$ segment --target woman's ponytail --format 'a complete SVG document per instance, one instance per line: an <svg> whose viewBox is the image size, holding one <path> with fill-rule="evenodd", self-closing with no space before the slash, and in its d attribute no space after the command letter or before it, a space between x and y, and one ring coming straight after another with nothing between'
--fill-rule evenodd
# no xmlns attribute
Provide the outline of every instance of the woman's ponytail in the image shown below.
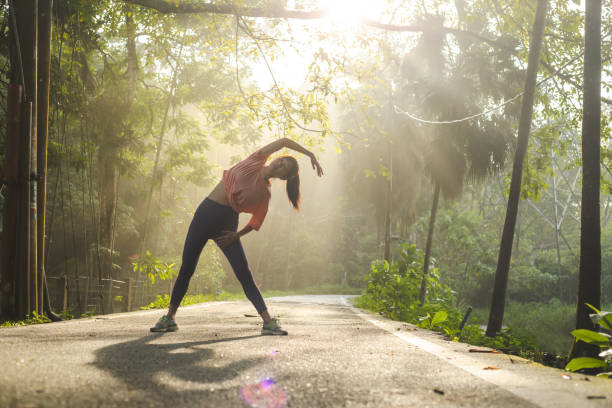
<svg viewBox="0 0 612 408"><path fill-rule="evenodd" d="M301 199L300 192L300 184L299 171L296 174L287 179L286 183L286 187L287 195L294 208L299 211L300 197Z"/></svg>

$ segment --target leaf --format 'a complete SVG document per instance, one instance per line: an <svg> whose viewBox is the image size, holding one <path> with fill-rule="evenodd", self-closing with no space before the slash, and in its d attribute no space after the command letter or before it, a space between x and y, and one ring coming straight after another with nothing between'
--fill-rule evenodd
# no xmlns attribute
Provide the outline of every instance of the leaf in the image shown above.
<svg viewBox="0 0 612 408"><path fill-rule="evenodd" d="M433 317L431 323L431 327L435 326L435 325L443 322L447 320L448 314L446 311L440 310L442 311L438 311Z"/></svg>
<svg viewBox="0 0 612 408"><path fill-rule="evenodd" d="M597 359L588 357L580 357L572 359L566 366L565 370L574 372L581 369L594 368L606 367L606 363L602 360Z"/></svg>
<svg viewBox="0 0 612 408"><path fill-rule="evenodd" d="M610 343L610 337L607 335L589 330L583 329L572 330L571 334L577 339L590 344L594 344L600 346L608 346Z"/></svg>
<svg viewBox="0 0 612 408"><path fill-rule="evenodd" d="M612 312L604 312L606 311L595 314L591 314L589 315L594 324L598 324L609 330L612 330Z"/></svg>
<svg viewBox="0 0 612 408"><path fill-rule="evenodd" d="M586 307L587 306L596 312L597 314L601 313L600 310L599 310L590 304L589 303L585 303Z"/></svg>

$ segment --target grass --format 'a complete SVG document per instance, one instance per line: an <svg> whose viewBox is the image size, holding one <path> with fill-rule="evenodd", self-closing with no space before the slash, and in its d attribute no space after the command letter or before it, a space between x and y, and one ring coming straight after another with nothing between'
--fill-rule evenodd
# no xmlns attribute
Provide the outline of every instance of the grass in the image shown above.
<svg viewBox="0 0 612 408"><path fill-rule="evenodd" d="M352 288L342 287L338 285L323 285L286 291L276 290L263 291L261 295L265 298L284 296L314 294L342 294L346 295L353 294L361 294L361 289L357 288ZM180 305L184 306L201 303L219 301L242 300L247 300L243 292L223 292L219 294L204 294L186 295ZM140 307L143 310L169 308L170 296L167 294L164 295L158 295L156 300L148 305Z"/></svg>

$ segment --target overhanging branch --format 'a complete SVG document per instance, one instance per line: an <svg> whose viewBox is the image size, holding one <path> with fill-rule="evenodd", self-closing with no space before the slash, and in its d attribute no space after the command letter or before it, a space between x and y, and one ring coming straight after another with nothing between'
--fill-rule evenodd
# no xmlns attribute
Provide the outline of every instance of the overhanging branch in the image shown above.
<svg viewBox="0 0 612 408"><path fill-rule="evenodd" d="M294 19L319 19L327 16L327 12L323 10L303 11L305 10L290 10L279 7L271 7L267 8L255 7L240 7L229 4L216 4L200 2L191 2L160 0L122 0L122 1L142 6L147 8L154 9L162 13L171 14L207 13L218 14L239 15L245 17L291 18Z"/></svg>
<svg viewBox="0 0 612 408"><path fill-rule="evenodd" d="M324 10L294 10L277 7L264 8L260 7L238 7L231 4L215 4L203 2L192 2L168 0L120 0L125 2L156 10L161 13L170 14L200 14L205 13L235 15L246 17L274 18L312 20L325 18L329 14ZM403 32L422 32L430 30L438 31L459 36L469 37L488 44L496 48L509 50L516 54L516 49L497 40L488 38L473 32L440 26L408 25L397 25L380 23L373 20L364 20L363 25L388 31ZM555 71L555 73L559 78L579 89L580 85L567 75ZM541 63L549 72L554 73L553 68L545 62ZM602 97L602 102L612 106L612 100Z"/></svg>
<svg viewBox="0 0 612 408"><path fill-rule="evenodd" d="M197 14L206 13L217 14L238 15L244 17L255 17L312 20L328 17L328 12L324 10L294 10L277 7L262 8L258 7L240 7L229 4L198 3L163 0L121 0L123 1L159 11L168 14L187 14L192 13ZM383 24L373 20L365 19L363 25L388 31L403 32L422 32L430 30L468 37L481 41L498 48L513 50L515 49L500 43L494 39L490 39L473 32L440 26L410 25Z"/></svg>

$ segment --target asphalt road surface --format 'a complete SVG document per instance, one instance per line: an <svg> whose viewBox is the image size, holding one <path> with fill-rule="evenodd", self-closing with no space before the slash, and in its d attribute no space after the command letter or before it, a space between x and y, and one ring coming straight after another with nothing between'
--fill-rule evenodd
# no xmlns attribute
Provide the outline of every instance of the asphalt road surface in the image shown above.
<svg viewBox="0 0 612 408"><path fill-rule="evenodd" d="M150 333L149 329L164 311L136 312L26 327L0 329L0 407L284 407L607 407L612 407L612 381L562 372L507 355L469 352L471 346L447 341L439 335L399 322L394 322L349 306L345 296L302 296L266 299L272 314L279 317L289 336L260 336L260 320L249 303L240 301L209 303L182 308L176 316L180 331L164 334Z"/></svg>

